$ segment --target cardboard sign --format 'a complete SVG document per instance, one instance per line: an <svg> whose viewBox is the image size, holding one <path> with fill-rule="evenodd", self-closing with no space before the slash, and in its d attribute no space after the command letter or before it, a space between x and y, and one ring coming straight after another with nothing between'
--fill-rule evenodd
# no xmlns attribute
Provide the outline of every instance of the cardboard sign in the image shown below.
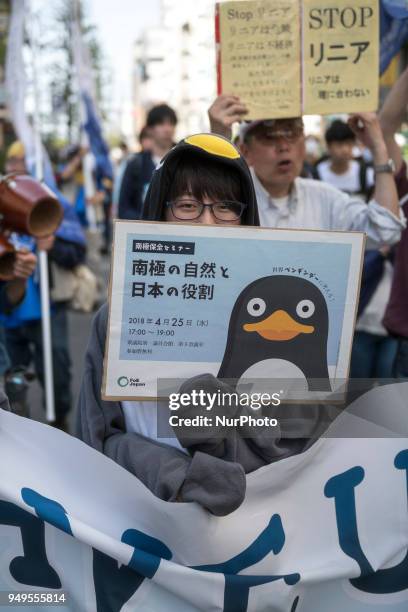
<svg viewBox="0 0 408 612"><path fill-rule="evenodd" d="M300 115L301 100L300 79L300 26L298 8L298 3L291 0L270 0L258 2L249 1L237 2L228 2L217 4L216 23L217 43L219 43L218 64L219 93L233 93L239 96L249 109L251 119L269 118L273 108L273 117L291 117Z"/></svg>
<svg viewBox="0 0 408 612"><path fill-rule="evenodd" d="M218 92L238 95L249 110L248 119L295 117L304 114L327 114L376 110L378 104L379 44L379 19L378 0L364 0L358 6L342 0L282 0L220 2L216 8L216 27Z"/></svg>
<svg viewBox="0 0 408 612"><path fill-rule="evenodd" d="M349 361L359 289L364 234L358 233L307 231L120 221L116 221L110 295L109 335L105 360L103 395L106 399L153 399L157 397L157 380L165 378L185 379L208 372L226 379L299 379L304 381L303 392L314 391L328 394L335 389L337 380L344 382L348 375Z"/></svg>
<svg viewBox="0 0 408 612"><path fill-rule="evenodd" d="M376 110L378 103L379 71L379 56L378 39L379 25L378 4L377 0L366 0L357 4L335 0L303 0L303 57L305 77L304 82L304 112L310 114L347 113Z"/></svg>

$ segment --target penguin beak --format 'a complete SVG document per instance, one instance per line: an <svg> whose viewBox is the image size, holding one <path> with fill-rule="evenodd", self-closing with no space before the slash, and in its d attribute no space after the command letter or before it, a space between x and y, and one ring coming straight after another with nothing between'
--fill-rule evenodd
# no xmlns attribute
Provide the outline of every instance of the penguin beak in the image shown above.
<svg viewBox="0 0 408 612"><path fill-rule="evenodd" d="M277 310L265 319L256 323L247 323L243 325L243 329L248 332L256 332L262 337L267 340L283 341L290 340L302 333L307 334L312 334L315 330L314 326L300 324L296 321L284 310Z"/></svg>

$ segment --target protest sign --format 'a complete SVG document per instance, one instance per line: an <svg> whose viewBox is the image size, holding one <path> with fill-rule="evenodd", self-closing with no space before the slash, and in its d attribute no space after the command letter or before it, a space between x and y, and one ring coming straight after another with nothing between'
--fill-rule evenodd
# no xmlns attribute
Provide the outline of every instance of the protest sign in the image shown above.
<svg viewBox="0 0 408 612"><path fill-rule="evenodd" d="M321 439L305 452L263 467L246 476L247 492L242 506L226 517L215 517L193 503L168 503L157 498L130 473L87 445L53 428L0 410L0 465L4 467L0 481L0 609L9 610L10 597L23 593L48 599L49 604L25 605L27 612L45 609L54 612L115 612L133 610L160 612L323 612L406 612L408 603L408 530L407 501L408 443L406 421L407 383L374 389L354 403L331 426L330 437Z"/></svg>
<svg viewBox="0 0 408 612"><path fill-rule="evenodd" d="M291 117L307 114L328 114L377 110L378 100L379 48L379 15L378 0L365 0L357 6L343 0L255 0L223 2L216 5L216 27L218 92L238 95L249 110L247 119L257 119Z"/></svg>
<svg viewBox="0 0 408 612"><path fill-rule="evenodd" d="M362 233L330 232L138 222L116 221L110 291L109 333L105 358L103 396L107 399L152 399L157 397L157 380L163 378L185 379L207 372L226 379L244 380L249 378L270 379L275 378L302 379L309 391L329 392L335 389L335 381L347 379L351 345L358 297L364 238Z"/></svg>
<svg viewBox="0 0 408 612"><path fill-rule="evenodd" d="M378 103L379 71L379 16L377 0L365 0L357 4L352 4L335 0L303 0L303 51L304 73L304 113L315 114L349 113L376 110Z"/></svg>
<svg viewBox="0 0 408 612"><path fill-rule="evenodd" d="M298 3L291 0L271 0L259 2L247 1L219 3L216 9L216 32L218 47L218 92L229 92L240 96L248 107L250 119L270 117L272 108L274 117L290 117L299 115L301 103L300 88L300 26L298 8Z"/></svg>

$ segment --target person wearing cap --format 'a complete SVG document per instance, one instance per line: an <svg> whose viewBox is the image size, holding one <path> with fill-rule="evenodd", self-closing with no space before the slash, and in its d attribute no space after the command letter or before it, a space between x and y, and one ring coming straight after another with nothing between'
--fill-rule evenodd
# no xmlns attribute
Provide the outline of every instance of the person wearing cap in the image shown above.
<svg viewBox="0 0 408 612"><path fill-rule="evenodd" d="M23 143L20 141L16 140L9 146L6 152L6 172L9 173L15 172L18 173L25 173L25 151Z"/></svg>
<svg viewBox="0 0 408 612"><path fill-rule="evenodd" d="M154 170L160 160L170 150L174 143L174 136L177 123L177 116L174 110L166 104L162 104L152 107L147 116L146 125L150 138L150 147L132 156L129 160L124 171L120 186L117 216L121 219L140 219L142 215L143 203Z"/></svg>
<svg viewBox="0 0 408 612"><path fill-rule="evenodd" d="M167 501L197 502L215 515L226 515L238 507L244 499L246 486L245 472L241 464L230 457L228 461L216 456L198 451L191 456L175 437L163 440L157 438L157 411L151 402L123 402L103 401L101 397L103 362L107 331L108 308L105 304L95 316L85 360L84 374L79 398L77 436L94 448L105 454L133 474L158 497ZM214 135L201 134L185 139L168 153L154 172L150 186L146 195L143 219L162 222L258 226L259 221L253 184L247 164L238 151L228 140Z"/></svg>
<svg viewBox="0 0 408 612"><path fill-rule="evenodd" d="M28 367L33 360L40 383L44 386L40 289L38 273L34 273L28 279L24 299L10 312L3 319L8 353L13 367ZM48 260L67 270L71 270L84 261L86 252L85 238L74 210L58 191L54 189L58 199L63 208L64 214L63 219L55 234L35 239L30 236L21 235L15 236L19 248L25 248L31 251L43 250L48 252ZM55 427L67 430L66 418L71 407L71 363L69 354L68 335L67 304L65 300L52 303L51 315L55 406L56 414ZM14 172L28 174L26 164L24 144L16 140L7 151L5 169L8 174ZM51 273L51 289L55 280Z"/></svg>
<svg viewBox="0 0 408 612"><path fill-rule="evenodd" d="M291 435L286 437L284 429L279 429L272 440L265 427L250 433L241 425L231 432L214 424L205 433L174 431L174 437L157 438L157 412L164 410L164 417L168 417L167 404L138 401L103 401L101 397L103 362L108 322L108 308L105 304L95 316L85 360L85 368L78 405L77 436L88 444L111 458L133 474L158 497L166 501L196 502L215 515L224 516L235 510L244 500L246 488L245 475L265 465L302 452L317 439L335 415L335 411L321 406L294 406L289 419ZM185 139L171 150L154 173L145 201L144 220L210 224L259 226L259 221L253 185L248 167L236 148L225 139L215 135L199 134ZM229 393L235 390L223 381L210 374L201 374L184 382L179 392L191 394L199 389L215 394L219 391ZM190 417L196 416L202 409L190 405L181 410ZM217 407L229 416L237 415L238 406ZM298 436L292 436L295 425Z"/></svg>
<svg viewBox="0 0 408 612"><path fill-rule="evenodd" d="M300 177L305 157L305 142L303 121L301 117L282 119L270 119L245 122L246 108L236 96L220 95L209 109L211 131L230 138L232 123L241 121L239 137L241 151L251 168L262 226L293 229L362 231L366 233L369 248L395 244L399 240L406 223L400 209L393 174L393 164L389 157L379 122L375 113L356 113L349 118L348 125L361 143L369 149L372 155L375 175L375 188L373 198L367 205L356 196L345 194L330 185Z"/></svg>

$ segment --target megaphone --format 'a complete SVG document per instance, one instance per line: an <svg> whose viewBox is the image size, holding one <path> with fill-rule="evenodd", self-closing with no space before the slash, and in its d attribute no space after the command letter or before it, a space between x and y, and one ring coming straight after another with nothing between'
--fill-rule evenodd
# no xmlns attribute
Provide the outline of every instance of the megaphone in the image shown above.
<svg viewBox="0 0 408 612"><path fill-rule="evenodd" d="M0 280L11 280L13 277L13 273L14 265L16 257L16 253L14 247L7 239L4 235L0 234Z"/></svg>
<svg viewBox="0 0 408 612"><path fill-rule="evenodd" d="M3 234L7 231L13 231L30 235L36 238L40 238L53 234L61 223L63 216L63 209L53 192L45 185L28 175L13 173L0 178L0 279L9 280L13 277L13 270L15 258L15 251L13 246Z"/></svg>

